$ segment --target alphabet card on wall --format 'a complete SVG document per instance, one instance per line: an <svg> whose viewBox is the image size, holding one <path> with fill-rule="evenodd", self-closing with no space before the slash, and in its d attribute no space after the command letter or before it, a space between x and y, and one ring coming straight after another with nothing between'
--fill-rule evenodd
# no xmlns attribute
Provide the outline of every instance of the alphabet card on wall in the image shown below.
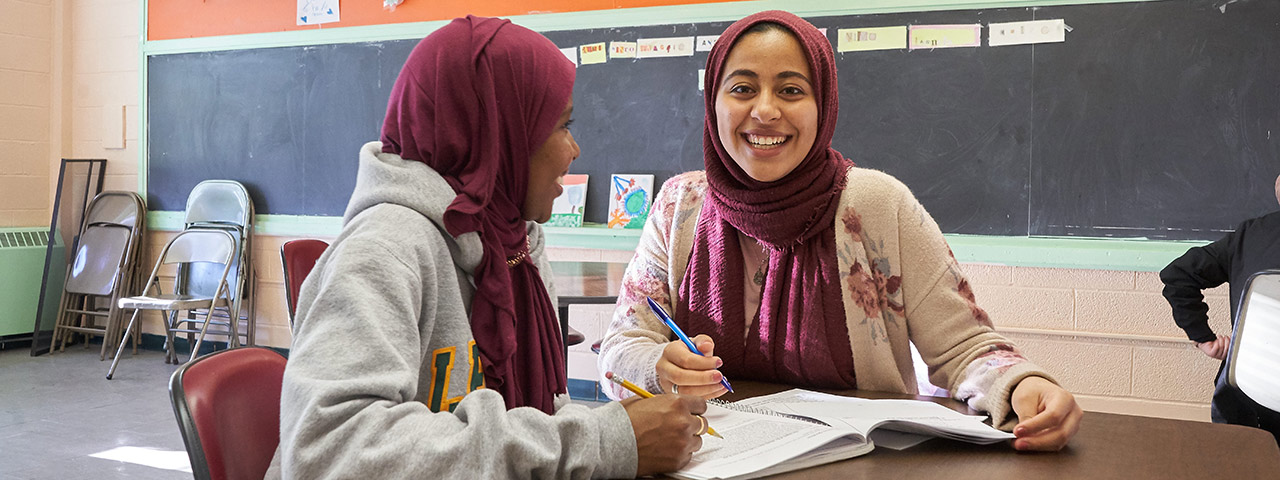
<svg viewBox="0 0 1280 480"><path fill-rule="evenodd" d="M553 201L551 219L544 225L548 226L571 227L581 227L585 208L588 174L570 174L563 177L563 192Z"/></svg>
<svg viewBox="0 0 1280 480"><path fill-rule="evenodd" d="M618 228L639 229L643 228L648 215L652 197L654 178L653 174L612 174L610 183L611 187L608 221L607 228Z"/></svg>

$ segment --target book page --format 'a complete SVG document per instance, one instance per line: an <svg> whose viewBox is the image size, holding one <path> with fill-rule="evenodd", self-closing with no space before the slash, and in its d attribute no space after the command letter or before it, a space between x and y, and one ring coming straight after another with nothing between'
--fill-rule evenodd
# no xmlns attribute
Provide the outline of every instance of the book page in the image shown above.
<svg viewBox="0 0 1280 480"><path fill-rule="evenodd" d="M828 394L797 389L745 400L739 402L747 405L766 408L779 412L805 416L821 420L829 424L853 429L865 435L879 427L904 432L925 434L970 442L986 444L1014 438L1012 434L998 430L982 422L983 417L965 415L932 402L913 400L874 400Z"/></svg>
<svg viewBox="0 0 1280 480"><path fill-rule="evenodd" d="M757 476L782 472L856 456L870 451L873 447L863 436L849 429L829 427L781 417L729 410L715 405L709 405L704 417L725 439L720 439L710 436L703 436L703 445L684 469L671 475L681 478L694 479L719 478L753 478Z"/></svg>

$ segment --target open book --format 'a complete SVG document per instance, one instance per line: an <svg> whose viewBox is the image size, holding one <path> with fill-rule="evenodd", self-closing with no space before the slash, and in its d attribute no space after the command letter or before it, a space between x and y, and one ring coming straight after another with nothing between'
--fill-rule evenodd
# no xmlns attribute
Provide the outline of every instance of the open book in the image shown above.
<svg viewBox="0 0 1280 480"><path fill-rule="evenodd" d="M705 436L703 446L685 468L670 475L684 479L750 479L810 467L866 454L878 443L896 448L904 448L935 436L988 445L1015 437L1011 434L1000 431L982 422L983 417L965 415L931 402L912 400L869 400L794 389L784 392L732 402L708 401L707 419L725 439Z"/></svg>

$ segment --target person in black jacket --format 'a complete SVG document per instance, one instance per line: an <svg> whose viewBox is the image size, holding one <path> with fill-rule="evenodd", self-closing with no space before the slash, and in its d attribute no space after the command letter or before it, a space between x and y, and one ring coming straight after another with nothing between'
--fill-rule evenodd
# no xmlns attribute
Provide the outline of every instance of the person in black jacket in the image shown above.
<svg viewBox="0 0 1280 480"><path fill-rule="evenodd" d="M1200 290L1216 287L1229 281L1231 318L1233 325L1247 279L1260 270L1280 268L1280 211L1243 221L1235 231L1208 245L1191 248L1183 255L1173 261L1159 273L1164 286L1163 294L1172 307L1172 314L1176 323L1204 354L1214 359L1225 360L1231 340L1230 331L1225 335L1216 335L1208 324L1208 307ZM1280 440L1280 414L1255 403L1238 390L1226 385L1225 362L1219 368L1211 409L1213 422L1251 426L1268 430ZM1276 200L1280 203L1280 177L1276 177Z"/></svg>

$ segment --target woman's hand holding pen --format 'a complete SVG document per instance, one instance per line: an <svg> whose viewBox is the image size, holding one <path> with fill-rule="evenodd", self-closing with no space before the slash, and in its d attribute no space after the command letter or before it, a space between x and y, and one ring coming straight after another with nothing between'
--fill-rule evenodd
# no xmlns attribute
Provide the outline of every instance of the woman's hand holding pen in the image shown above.
<svg viewBox="0 0 1280 480"><path fill-rule="evenodd" d="M692 395L707 399L718 397L728 392L721 383L723 376L717 369L722 365L721 358L713 356L714 343L708 335L698 335L691 339L704 356L699 356L691 352L686 345L679 340L672 341L666 345L656 367L660 383L665 392L678 393L684 395Z"/></svg>
<svg viewBox="0 0 1280 480"><path fill-rule="evenodd" d="M629 416L636 439L638 458L637 477L675 471L683 467L691 460L693 453L701 448L705 422L699 415L706 412L706 401L690 395L659 395L652 398L631 397L621 401Z"/></svg>

